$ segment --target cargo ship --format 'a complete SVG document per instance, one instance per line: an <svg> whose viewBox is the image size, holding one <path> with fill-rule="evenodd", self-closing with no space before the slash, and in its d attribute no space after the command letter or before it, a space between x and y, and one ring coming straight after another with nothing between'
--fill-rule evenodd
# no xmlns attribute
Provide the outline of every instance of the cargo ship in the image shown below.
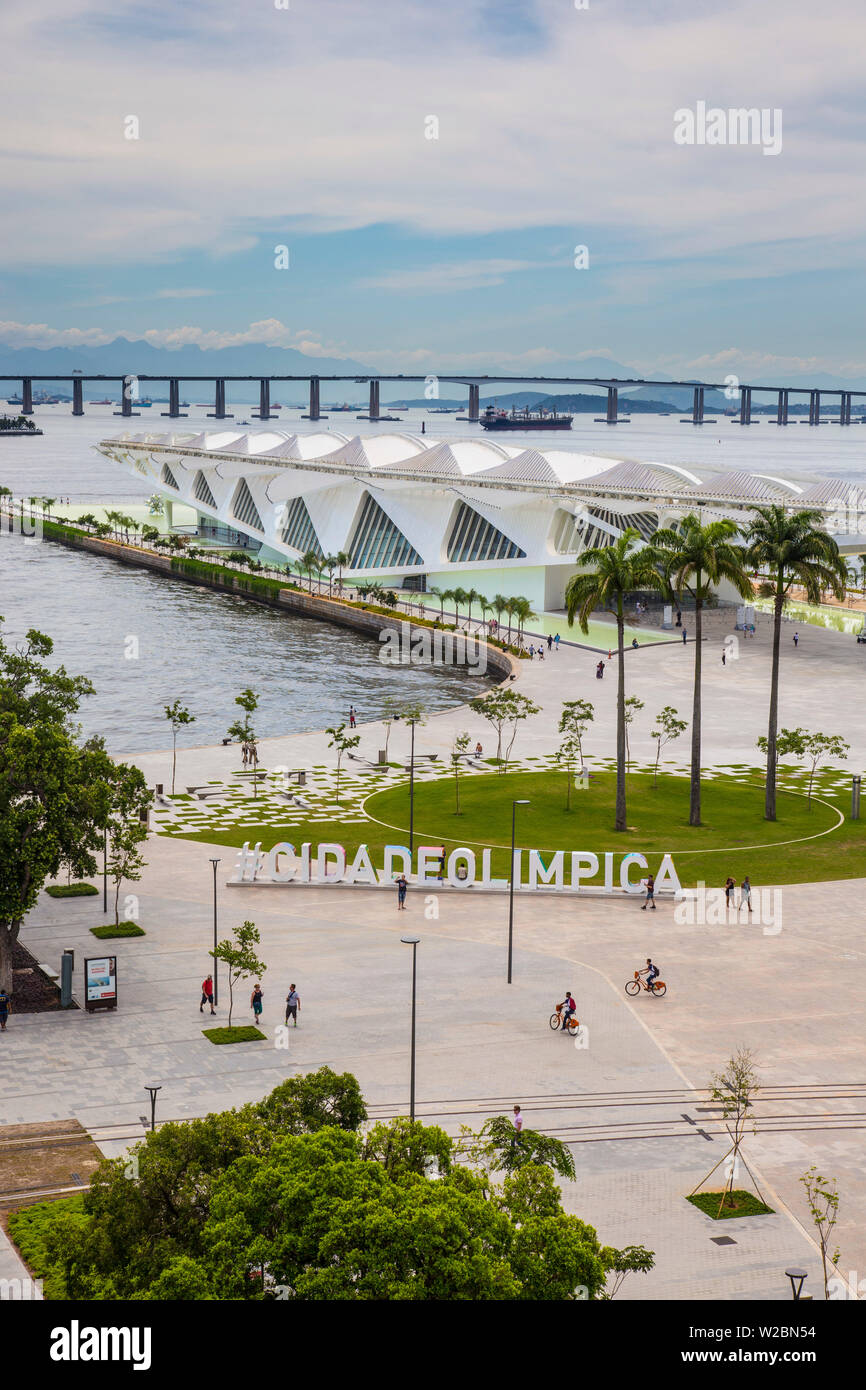
<svg viewBox="0 0 866 1390"><path fill-rule="evenodd" d="M504 410L498 410L493 406L488 406L480 417L479 422L485 430L507 431L568 430L572 427L573 416L561 414L555 411L545 411L541 410L533 412L527 409L519 411L514 409L509 413Z"/></svg>
<svg viewBox="0 0 866 1390"><path fill-rule="evenodd" d="M88 402L89 405L98 406L110 406L116 403L108 398L104 398L100 400L92 400Z"/></svg>

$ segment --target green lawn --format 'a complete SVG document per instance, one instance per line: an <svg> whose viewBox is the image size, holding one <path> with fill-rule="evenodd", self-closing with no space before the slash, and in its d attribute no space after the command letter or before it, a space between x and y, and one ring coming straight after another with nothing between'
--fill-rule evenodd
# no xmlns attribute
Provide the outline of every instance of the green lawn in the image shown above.
<svg viewBox="0 0 866 1390"><path fill-rule="evenodd" d="M415 783L415 844L494 848L493 872L504 877L507 873L513 799L527 798L531 805L518 808L517 845L550 851L559 849L614 853L616 878L621 855L637 850L649 855L651 868L659 867L653 856L672 853L682 884L722 884L729 873L739 882L747 873L755 885L866 876L866 823L838 819L848 808L848 792L840 789L838 774L828 774L810 809L805 794L790 790L779 792L777 822L769 823L763 817L764 793L760 775L751 769L717 770L703 784L703 825L696 829L688 825L689 785L686 777L661 773L656 787L649 772L632 772L628 778L628 830L620 835L613 830L615 779L612 770L595 773L587 790L572 790L572 810L566 811L566 774L554 767L542 771L464 776L460 779L460 814L456 815L453 777ZM320 819L306 826L259 823L252 806L250 820L229 829L203 829L187 837L232 845L260 841L266 848L282 838L294 844L332 840L344 844L351 855L360 843L367 843L378 867L384 844L408 842L409 801L408 782L370 793L363 805L370 822L359 821L357 809L345 821Z"/></svg>
<svg viewBox="0 0 866 1390"><path fill-rule="evenodd" d="M266 1035L253 1025L234 1025L230 1027L216 1027L202 1030L203 1034L212 1043L216 1045L223 1045L241 1043L248 1041L266 1040Z"/></svg>

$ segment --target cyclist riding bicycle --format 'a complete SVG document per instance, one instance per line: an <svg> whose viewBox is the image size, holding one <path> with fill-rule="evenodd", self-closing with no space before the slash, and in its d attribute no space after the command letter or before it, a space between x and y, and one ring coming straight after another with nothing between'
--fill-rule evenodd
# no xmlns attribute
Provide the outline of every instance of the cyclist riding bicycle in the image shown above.
<svg viewBox="0 0 866 1390"><path fill-rule="evenodd" d="M638 973L647 976L646 988L651 992L654 980L659 976L660 972L659 968L654 964L650 958L647 958L646 967Z"/></svg>
<svg viewBox="0 0 866 1390"><path fill-rule="evenodd" d="M576 1013L576 1003L569 988L566 994L566 997L558 1007L562 1009L562 1030L568 1031L569 1020Z"/></svg>

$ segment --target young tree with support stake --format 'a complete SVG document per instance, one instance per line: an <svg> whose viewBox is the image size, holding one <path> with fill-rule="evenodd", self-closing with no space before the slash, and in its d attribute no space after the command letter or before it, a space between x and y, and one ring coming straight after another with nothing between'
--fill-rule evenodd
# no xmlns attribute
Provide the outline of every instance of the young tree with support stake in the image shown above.
<svg viewBox="0 0 866 1390"><path fill-rule="evenodd" d="M656 723L651 735L656 742L657 748L654 769L654 777L653 786L656 787L662 748L668 743L680 737L687 727L687 722L679 719L677 710L667 704L656 717Z"/></svg>
<svg viewBox="0 0 866 1390"><path fill-rule="evenodd" d="M817 1232L819 1246L821 1253L825 1300L830 1299L828 1265L837 1265L840 1257L840 1250L837 1246L832 1254L828 1254L830 1242L838 1217L838 1206L839 1200L836 1179L830 1180L819 1174L816 1168L813 1164L800 1179L805 1188L811 1217Z"/></svg>
<svg viewBox="0 0 866 1390"><path fill-rule="evenodd" d="M518 724L533 715L539 713L541 708L526 696L510 688L498 688L469 702L469 709L481 715L493 725L497 734L497 759L500 773L506 772L508 759L516 737ZM503 740L507 725L511 725L511 735L503 756Z"/></svg>
<svg viewBox="0 0 866 1390"><path fill-rule="evenodd" d="M230 1000L228 1027L232 1027L233 989L242 980L253 977L260 978L264 976L267 968L256 955L256 948L260 942L260 933L252 921L247 920L240 926L233 929L233 938L225 938L209 953L213 959L224 961L228 969Z"/></svg>
<svg viewBox="0 0 866 1390"><path fill-rule="evenodd" d="M455 781L455 815L461 814L459 800L459 781L461 762L467 751L470 741L470 734L464 730L456 735L453 743L451 757Z"/></svg>
<svg viewBox="0 0 866 1390"><path fill-rule="evenodd" d="M733 1195L734 1183L741 1159L753 1183L760 1200L765 1202L756 1181L742 1154L743 1135L751 1119L749 1114L760 1087L752 1050L741 1047L729 1059L724 1070L712 1076L708 1090L711 1102L722 1109L722 1117L732 1143L729 1149L689 1195L693 1197L722 1163L726 1163L727 1175L718 1210L719 1215L724 1205L735 1207ZM728 1124L733 1121L733 1130Z"/></svg>
<svg viewBox="0 0 866 1390"><path fill-rule="evenodd" d="M175 793L176 753L176 740L179 729L195 722L195 717L183 706L179 700L175 700L172 705L164 706L166 719L170 722L172 732L173 746L171 792L172 797Z"/></svg>
<svg viewBox="0 0 866 1390"><path fill-rule="evenodd" d="M114 784L113 813L108 826L108 841L110 848L107 860L108 873L115 887L115 926L120 926L119 909L120 889L124 881L139 882L146 862L140 850L148 835L146 812L152 800L150 789L146 785L143 775L138 768L119 766Z"/></svg>
<svg viewBox="0 0 866 1390"><path fill-rule="evenodd" d="M583 756L582 741L588 727L594 718L594 707L590 702L583 700L564 702L559 724L559 732L564 735L557 753L558 760L566 767L567 777L567 811L571 811L571 797L574 766L583 766Z"/></svg>
<svg viewBox="0 0 866 1390"><path fill-rule="evenodd" d="M335 748L337 752L336 781L336 801L339 806L339 795L342 759L345 754L359 744L360 734L352 735L346 735L346 724L343 723L335 727L328 727L325 732L329 735L328 748Z"/></svg>
<svg viewBox="0 0 866 1390"><path fill-rule="evenodd" d="M257 784L256 769L258 760L257 756L256 737L251 720L252 715L258 707L259 701L255 692L250 688L245 688L234 701L244 712L244 718L236 720L227 731L228 736L233 738L242 743L247 743L252 748L254 798L257 798Z"/></svg>

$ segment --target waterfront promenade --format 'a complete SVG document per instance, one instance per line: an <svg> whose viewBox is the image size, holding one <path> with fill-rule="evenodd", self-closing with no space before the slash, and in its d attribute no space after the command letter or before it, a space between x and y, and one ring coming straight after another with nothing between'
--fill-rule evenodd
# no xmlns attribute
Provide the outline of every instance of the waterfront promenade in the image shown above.
<svg viewBox="0 0 866 1390"><path fill-rule="evenodd" d="M438 917L425 916L425 896L411 892L408 911L398 916L392 889L224 887L235 857L231 848L152 836L139 896L145 939L113 943L119 962L119 1011L91 1018L80 1012L16 1017L2 1040L13 1083L5 1089L2 1123L76 1117L99 1136L105 1153L121 1152L141 1130L146 1082L160 1082L159 1116L188 1117L260 1096L289 1072L327 1065L356 1072L376 1116L407 1110L409 954L398 939L408 928L419 933L418 1111L452 1130L521 1102L527 1122L573 1141L579 1180L566 1189L566 1202L612 1244L644 1243L658 1252L654 1273L627 1281L628 1298L772 1299L790 1296L784 1269L793 1263L809 1269L811 1292L819 1294L819 1264L799 1176L813 1164L839 1182L842 1267L866 1270L866 1193L856 1095L866 1035L862 997L861 880L784 888L784 929L776 936L749 927L678 925L669 904L646 916L634 900L518 898L514 984L505 984L506 900L434 890ZM754 1049L763 1087L807 1088L781 1092L760 1111L772 1129L747 1138L746 1154L776 1215L715 1224L683 1200L725 1150L721 1135L706 1137L703 1087L739 1045ZM246 916L262 931L267 1042L217 1049L202 1038L198 997L212 935L212 854L220 855L220 934ZM862 648L838 634L803 628L797 650L785 629L780 722L843 732L851 744L850 767L859 767L866 736L860 698ZM705 762L759 761L753 742L766 723L769 622L723 668L719 658L730 615L711 614L705 656ZM614 670L596 682L597 653L565 646L540 664L523 662L514 685L542 705L544 713L520 732L519 749L551 752L561 699L590 698L597 707L588 756L608 756L613 747ZM628 690L646 701L646 717L668 703L689 717L693 648L674 644L628 653ZM23 940L42 962L55 963L66 946L82 956L95 953L88 928L102 919L98 900L43 900L24 925ZM239 766L238 747L199 749L180 746L177 785L225 777ZM418 751L447 753L460 727L490 744L490 729L463 708L436 715L418 733ZM332 762L320 732L261 742L262 765ZM572 987L589 1042L583 1050L547 1028L548 1013ZM652 953L670 984L664 1000L625 997L623 982ZM273 1044L286 990L293 979L302 993L301 1025L284 1051ZM169 754L137 758L151 783L169 779ZM360 751L375 756L383 730L362 723ZM395 725L391 753L402 756L407 735ZM242 990L235 1017L246 1022L248 989ZM632 731L640 757L649 754L645 733Z"/></svg>

